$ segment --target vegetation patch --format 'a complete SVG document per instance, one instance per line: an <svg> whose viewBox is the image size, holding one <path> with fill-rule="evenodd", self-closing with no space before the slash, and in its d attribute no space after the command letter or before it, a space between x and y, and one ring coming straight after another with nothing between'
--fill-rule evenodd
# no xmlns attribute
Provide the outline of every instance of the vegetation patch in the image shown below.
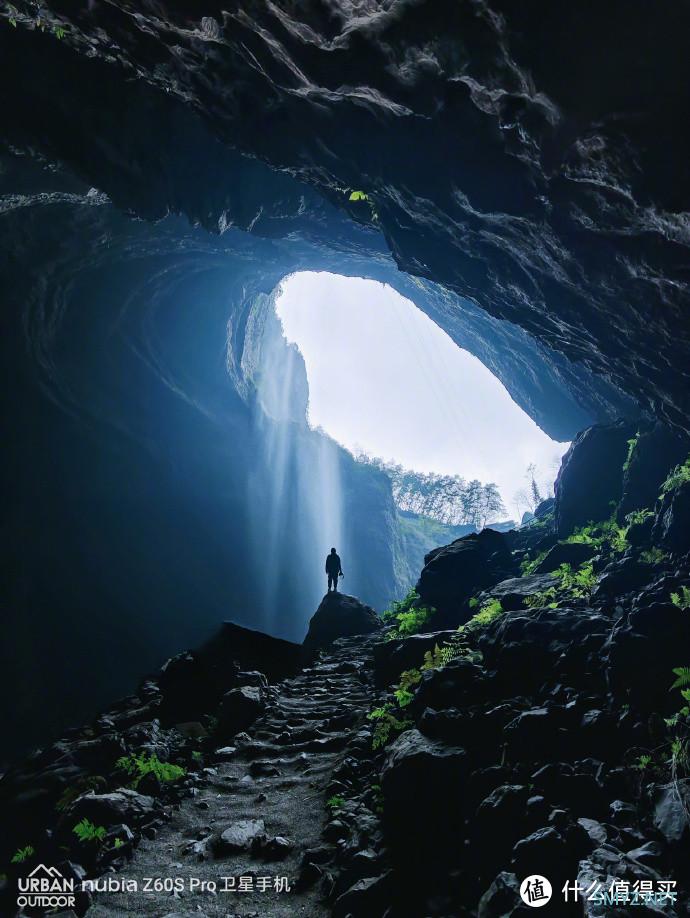
<svg viewBox="0 0 690 918"><path fill-rule="evenodd" d="M102 842L106 835L106 828L103 826L97 826L88 819L84 818L73 827L72 831L78 838L81 843Z"/></svg>
<svg viewBox="0 0 690 918"><path fill-rule="evenodd" d="M433 615L434 610L428 607L414 605L419 599L419 594L412 588L402 601L394 601L389 609L385 610L382 615L382 619L386 622L396 622L396 627L388 634L387 639L392 640L418 633Z"/></svg>
<svg viewBox="0 0 690 918"><path fill-rule="evenodd" d="M136 788L143 777L149 774L154 774L161 783L177 781L188 773L184 767L165 762L161 762L155 754L148 756L131 754L131 755L119 758L116 763L116 768L124 772L132 778L131 786Z"/></svg>
<svg viewBox="0 0 690 918"><path fill-rule="evenodd" d="M635 436L627 441L628 448L626 458L623 464L623 471L627 472L629 468L639 440L640 435L639 430Z"/></svg>
<svg viewBox="0 0 690 918"><path fill-rule="evenodd" d="M374 728L372 740L372 746L374 750L384 747L389 741L413 725L413 721L408 718L401 718L397 717L391 704L387 703L372 710L366 717L374 723Z"/></svg>
<svg viewBox="0 0 690 918"><path fill-rule="evenodd" d="M18 864L23 863L30 859L35 854L35 850L32 845L27 845L17 850L11 859L11 864Z"/></svg>
<svg viewBox="0 0 690 918"><path fill-rule="evenodd" d="M661 487L661 495L674 490L690 480L690 454L687 459L681 464L675 467L663 483Z"/></svg>
<svg viewBox="0 0 690 918"><path fill-rule="evenodd" d="M690 588L687 586L681 586L679 592L672 592L670 597L672 603L682 610L690 610Z"/></svg>
<svg viewBox="0 0 690 918"><path fill-rule="evenodd" d="M644 563L653 565L662 563L667 557L666 553L655 546L640 553L640 560Z"/></svg>

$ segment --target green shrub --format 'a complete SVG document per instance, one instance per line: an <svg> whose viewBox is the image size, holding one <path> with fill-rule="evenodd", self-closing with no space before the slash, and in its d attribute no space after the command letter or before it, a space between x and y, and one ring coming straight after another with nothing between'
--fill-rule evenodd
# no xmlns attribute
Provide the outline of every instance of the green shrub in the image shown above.
<svg viewBox="0 0 690 918"><path fill-rule="evenodd" d="M661 494L664 494L679 487L684 483L690 480L690 455L684 463L675 467L663 483L661 487Z"/></svg>
<svg viewBox="0 0 690 918"><path fill-rule="evenodd" d="M540 552L532 561L527 556L520 564L522 576L527 576L531 574L547 555L547 550Z"/></svg>
<svg viewBox="0 0 690 918"><path fill-rule="evenodd" d="M35 849L30 845L26 845L26 846L17 850L11 859L11 864L18 864L23 863L30 859L35 853Z"/></svg>
<svg viewBox="0 0 690 918"><path fill-rule="evenodd" d="M644 754L640 755L635 765L638 770L643 771L651 764L652 760L652 755Z"/></svg>
<svg viewBox="0 0 690 918"><path fill-rule="evenodd" d="M422 673L418 668L405 671L401 674L399 686L394 692L398 704L400 708L406 707L413 699L413 693L409 690L421 681Z"/></svg>
<svg viewBox="0 0 690 918"><path fill-rule="evenodd" d="M640 559L643 563L650 564L658 564L663 562L667 558L667 554L657 547L653 547L640 553Z"/></svg>
<svg viewBox="0 0 690 918"><path fill-rule="evenodd" d="M653 515L653 511L646 509L642 509L633 511L627 514L625 518L629 528L631 526L640 524Z"/></svg>
<svg viewBox="0 0 690 918"><path fill-rule="evenodd" d="M412 588L403 600L393 602L390 608L384 611L382 615L383 620L387 622L397 622L396 626L388 635L388 641L418 633L427 622L433 614L434 610L425 606L415 607L414 603L419 600L419 594Z"/></svg>
<svg viewBox="0 0 690 918"><path fill-rule="evenodd" d="M525 598L525 604L527 608L534 609L550 608L554 609L558 607L556 589L552 587L544 591L537 592Z"/></svg>
<svg viewBox="0 0 690 918"><path fill-rule="evenodd" d="M637 446L640 434L638 430L635 436L627 441L628 448L627 455L622 467L624 472L627 472L630 466L633 455Z"/></svg>
<svg viewBox="0 0 690 918"><path fill-rule="evenodd" d="M569 564L562 564L555 573L560 579L561 583L561 589L567 592L571 598L576 598L589 597L593 589L597 582L597 579L593 571L593 566L591 562L584 562L575 572Z"/></svg>
<svg viewBox="0 0 690 918"><path fill-rule="evenodd" d="M339 795L333 795L326 801L326 805L331 811L332 814L342 809L345 804L345 798Z"/></svg>
<svg viewBox="0 0 690 918"><path fill-rule="evenodd" d="M372 740L372 745L373 749L378 749L386 745L390 739L412 726L413 722L406 718L399 718L394 714L392 705L386 703L380 707L373 709L367 716L368 719L374 722L374 730Z"/></svg>
<svg viewBox="0 0 690 918"><path fill-rule="evenodd" d="M128 756L119 758L116 763L116 768L126 773L133 779L131 783L135 789L143 777L151 773L155 775L161 783L177 781L187 773L186 769L180 766L165 762L161 762L156 754L152 754L147 758L144 754L138 755L132 754Z"/></svg>
<svg viewBox="0 0 690 918"><path fill-rule="evenodd" d="M478 612L463 625L458 630L466 634L482 630L503 613L503 609L499 600L495 599L491 599L483 605Z"/></svg>
<svg viewBox="0 0 690 918"><path fill-rule="evenodd" d="M690 610L690 587L683 585L685 586L680 587L680 592L675 592L671 593L671 602L682 610Z"/></svg>
<svg viewBox="0 0 690 918"><path fill-rule="evenodd" d="M95 842L102 842L106 834L106 828L103 826L95 826L89 819L84 818L71 829L77 836L82 843Z"/></svg>

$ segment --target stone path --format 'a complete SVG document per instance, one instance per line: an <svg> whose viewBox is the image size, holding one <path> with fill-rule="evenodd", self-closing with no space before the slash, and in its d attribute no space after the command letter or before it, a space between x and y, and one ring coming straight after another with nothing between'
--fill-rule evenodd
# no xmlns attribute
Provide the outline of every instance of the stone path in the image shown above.
<svg viewBox="0 0 690 918"><path fill-rule="evenodd" d="M374 635L339 640L323 660L273 688L267 711L252 727L251 735L243 734L235 739L235 751L202 772L192 798L185 799L154 839L144 839L124 872L104 875L116 881L137 880L137 892L97 892L87 918L139 915L162 917L186 915L231 918L314 918L329 915L320 882L300 891L297 882L304 850L324 846L322 834L327 814L325 803L331 776L347 744L372 706L371 647L378 637ZM201 884L216 881L216 892L208 885L190 889L190 876ZM237 891L223 891L225 876L235 883ZM251 837L265 833L265 839L251 847ZM290 891L277 891L275 884L288 883ZM151 889L144 892L146 878L152 878ZM239 892L240 885L253 888Z"/></svg>

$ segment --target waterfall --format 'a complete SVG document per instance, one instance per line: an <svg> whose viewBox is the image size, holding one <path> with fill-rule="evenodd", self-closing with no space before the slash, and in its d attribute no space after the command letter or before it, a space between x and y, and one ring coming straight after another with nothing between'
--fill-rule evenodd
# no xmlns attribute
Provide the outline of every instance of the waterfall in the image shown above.
<svg viewBox="0 0 690 918"><path fill-rule="evenodd" d="M271 311L265 303L260 344L254 355L253 381L257 395L253 402L256 465L249 481L251 508L253 552L257 562L257 576L260 587L258 598L262 627L271 633L295 640L302 640L309 619L326 589L324 566L326 554L335 545L343 557L343 565L347 573L348 546L344 543L342 463L343 449L323 432L310 429L307 422L308 390L306 370L302 356L296 346L286 341L270 302ZM302 621L285 620L285 609L303 609Z"/></svg>

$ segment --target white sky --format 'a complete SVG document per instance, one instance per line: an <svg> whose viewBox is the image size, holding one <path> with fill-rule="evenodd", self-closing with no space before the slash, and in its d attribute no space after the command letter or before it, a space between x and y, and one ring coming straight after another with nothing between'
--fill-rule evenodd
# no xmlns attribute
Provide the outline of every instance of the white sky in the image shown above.
<svg viewBox="0 0 690 918"><path fill-rule="evenodd" d="M300 272L284 280L276 305L288 341L295 342L305 358L310 392L309 423L321 427L348 449L358 449L420 471L453 474L498 484L509 514L516 517L515 492L526 485L525 470L529 462L536 462L538 482L552 484L560 458L569 445L551 440L513 401L504 387L477 358L457 346L450 337L412 303L390 287L379 282L324 273Z"/></svg>

